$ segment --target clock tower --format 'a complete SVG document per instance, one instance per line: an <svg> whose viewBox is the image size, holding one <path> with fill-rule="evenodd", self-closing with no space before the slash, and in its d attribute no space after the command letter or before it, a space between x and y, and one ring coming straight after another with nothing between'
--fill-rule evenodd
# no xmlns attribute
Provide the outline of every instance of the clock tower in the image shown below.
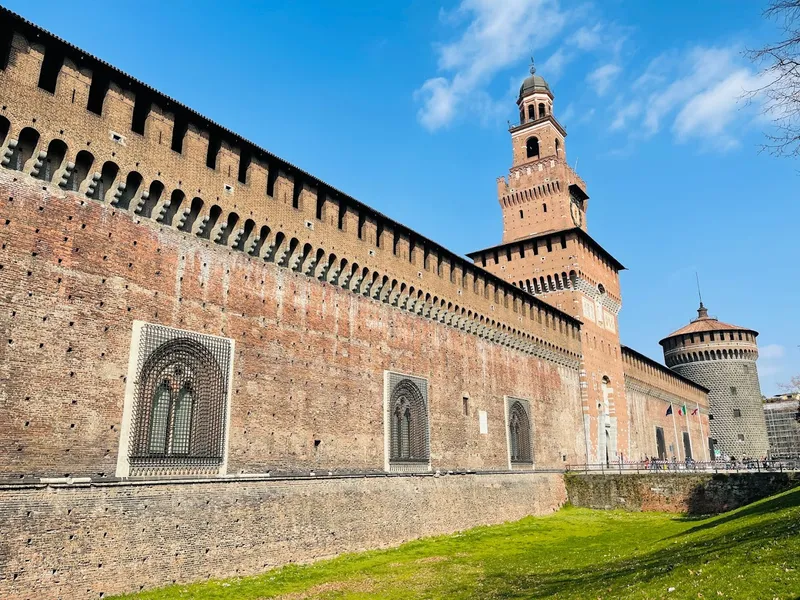
<svg viewBox="0 0 800 600"><path fill-rule="evenodd" d="M628 457L628 416L617 317L621 304L619 273L625 267L588 234L587 215L589 200L585 183L567 163L566 131L555 116L553 93L544 78L531 65L530 74L522 83L517 101L520 121L509 128L512 150L512 162L508 176L497 179L498 200L503 216L502 244L470 253L469 257L480 266L582 321L582 407L588 462L614 463Z"/></svg>

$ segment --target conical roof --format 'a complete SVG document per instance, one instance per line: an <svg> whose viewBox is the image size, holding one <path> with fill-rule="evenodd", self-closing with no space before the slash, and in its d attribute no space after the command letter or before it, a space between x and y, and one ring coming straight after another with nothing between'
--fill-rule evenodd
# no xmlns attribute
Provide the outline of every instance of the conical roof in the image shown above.
<svg viewBox="0 0 800 600"><path fill-rule="evenodd" d="M664 340L673 337L688 334L717 331L731 331L735 330L742 331L749 331L758 334L754 330L720 321L716 318L708 316L708 310L701 301L698 311L698 317L685 326L673 332L664 338Z"/></svg>

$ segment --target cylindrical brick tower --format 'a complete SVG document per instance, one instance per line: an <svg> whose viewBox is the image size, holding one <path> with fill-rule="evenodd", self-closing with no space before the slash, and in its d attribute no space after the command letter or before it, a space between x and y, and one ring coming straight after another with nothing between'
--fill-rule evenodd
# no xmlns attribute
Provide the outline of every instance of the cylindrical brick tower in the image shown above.
<svg viewBox="0 0 800 600"><path fill-rule="evenodd" d="M666 365L679 374L709 389L710 419L710 448L719 452L718 456L759 459L768 456L769 448L756 363L758 352L756 340L757 331L721 322L709 315L701 301L698 311L698 317L689 324L661 340Z"/></svg>

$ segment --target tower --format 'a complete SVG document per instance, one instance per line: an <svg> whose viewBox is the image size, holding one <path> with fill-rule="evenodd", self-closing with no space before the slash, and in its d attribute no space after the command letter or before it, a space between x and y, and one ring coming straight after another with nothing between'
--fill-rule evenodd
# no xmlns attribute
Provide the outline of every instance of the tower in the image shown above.
<svg viewBox="0 0 800 600"><path fill-rule="evenodd" d="M756 339L758 331L729 324L708 315L708 311L701 301L697 318L660 341L667 366L679 374L709 389L711 435L709 442L712 457L715 449L728 456L759 458L769 455L769 447L756 362L758 355Z"/></svg>
<svg viewBox="0 0 800 600"><path fill-rule="evenodd" d="M509 127L512 150L512 163L508 176L497 179L498 200L503 216L502 244L467 254L475 263L554 306L582 320L582 406L588 461L613 463L628 455L628 426L623 367L616 318L621 307L619 272L625 268L587 233L588 198L585 183L567 163L565 141L567 133L555 116L554 96L548 84L532 65L529 76L522 83L517 101L520 123Z"/></svg>

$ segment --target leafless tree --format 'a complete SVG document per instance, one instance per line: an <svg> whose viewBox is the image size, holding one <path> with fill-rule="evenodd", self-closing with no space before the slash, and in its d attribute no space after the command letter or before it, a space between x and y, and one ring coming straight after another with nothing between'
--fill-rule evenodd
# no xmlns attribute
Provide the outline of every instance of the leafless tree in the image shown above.
<svg viewBox="0 0 800 600"><path fill-rule="evenodd" d="M764 14L765 18L777 20L782 33L783 40L746 53L750 59L760 66L764 85L758 89L750 91L747 95L752 99L763 98L764 113L772 119L775 131L766 134L768 141L762 148L777 156L800 157L800 0L771 0Z"/></svg>
<svg viewBox="0 0 800 600"><path fill-rule="evenodd" d="M785 384L780 384L780 388L786 393L800 393L800 374L791 378L789 382Z"/></svg>

